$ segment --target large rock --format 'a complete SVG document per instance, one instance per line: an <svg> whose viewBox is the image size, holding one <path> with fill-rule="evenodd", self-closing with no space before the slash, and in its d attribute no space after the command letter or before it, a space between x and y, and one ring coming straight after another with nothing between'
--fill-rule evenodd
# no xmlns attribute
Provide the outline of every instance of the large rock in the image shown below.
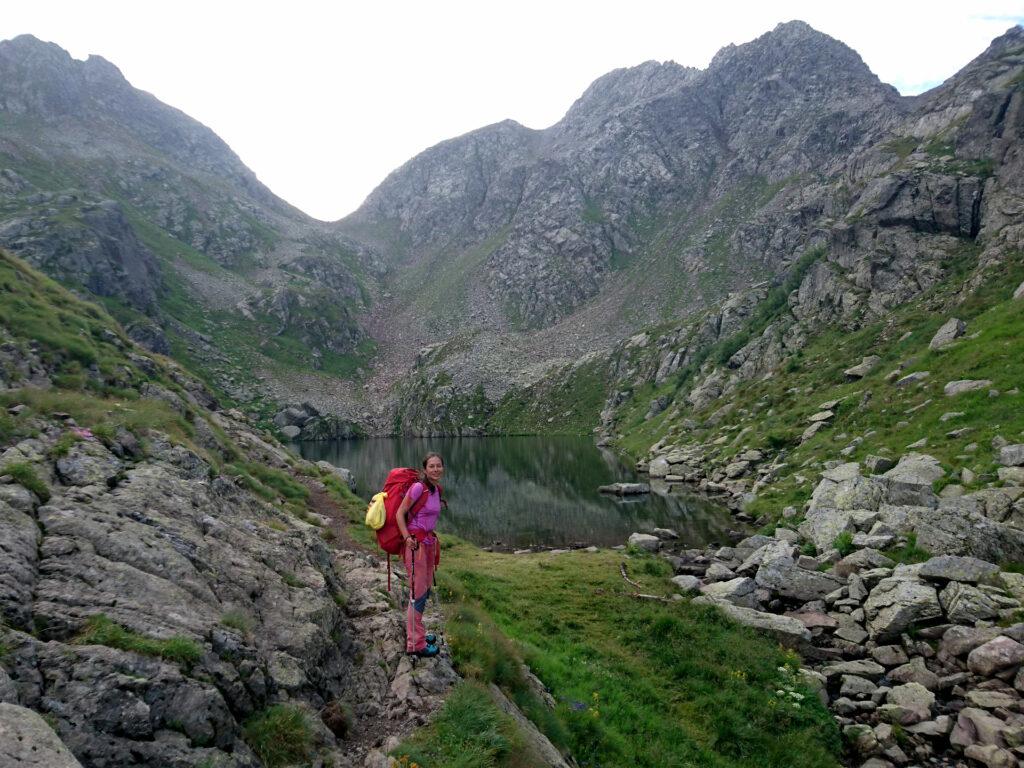
<svg viewBox="0 0 1024 768"><path fill-rule="evenodd" d="M628 539L628 545L635 548L652 552L658 551L662 545L661 540L656 536L638 532L633 532Z"/></svg>
<svg viewBox="0 0 1024 768"><path fill-rule="evenodd" d="M518 735L525 743L520 746L527 753L535 756L541 760L539 764L545 768L570 768L570 765L555 746L551 742L523 712L492 682L488 688L492 698L501 710L516 721Z"/></svg>
<svg viewBox="0 0 1024 768"><path fill-rule="evenodd" d="M715 605L736 622L767 633L784 646L796 649L804 648L810 643L811 633L800 621L789 617L766 613L754 609L733 604L727 601L716 599L706 594L694 599L694 603Z"/></svg>
<svg viewBox="0 0 1024 768"><path fill-rule="evenodd" d="M837 536L844 532L852 533L855 529L851 512L830 508L818 508L808 512L805 521L798 526L798 532L806 539L812 542L818 550L825 550L831 547Z"/></svg>
<svg viewBox="0 0 1024 768"><path fill-rule="evenodd" d="M891 577L882 580L871 592L863 606L867 620L867 628L872 638L883 640L898 635L914 625L935 620L942 617L942 610L936 591L932 586L909 579Z"/></svg>
<svg viewBox="0 0 1024 768"><path fill-rule="evenodd" d="M919 507L905 507L902 522L898 522L893 526L898 530L913 530L917 535L918 546L932 553L970 556L989 562L1024 561L1024 530L990 518L985 515L986 508L974 494L962 497L942 499L935 508Z"/></svg>
<svg viewBox="0 0 1024 768"><path fill-rule="evenodd" d="M941 681L938 675L927 668L924 659L919 656L906 663L889 671L887 676L892 682L901 683L916 683L931 691L937 690Z"/></svg>
<svg viewBox="0 0 1024 768"><path fill-rule="evenodd" d="M670 471L670 466L667 460L663 457L657 457L650 462L648 466L648 473L651 478L662 478L667 476Z"/></svg>
<svg viewBox="0 0 1024 768"><path fill-rule="evenodd" d="M320 460L315 464L323 470L333 473L344 483L349 487L349 489L355 491L356 487L356 481L352 470L342 467L338 467L325 460Z"/></svg>
<svg viewBox="0 0 1024 768"><path fill-rule="evenodd" d="M950 345L964 334L966 330L966 323L956 318L951 318L941 326L933 337L929 344L929 349L934 350L940 350Z"/></svg>
<svg viewBox="0 0 1024 768"><path fill-rule="evenodd" d="M886 480L916 485L924 485L931 486L933 482L943 477L945 473L937 459L927 454L910 453L901 457L896 466L882 475Z"/></svg>
<svg viewBox="0 0 1024 768"><path fill-rule="evenodd" d="M881 362L881 357L874 355L862 357L862 361L859 364L845 370L844 374L850 381L862 378L867 375Z"/></svg>
<svg viewBox="0 0 1024 768"><path fill-rule="evenodd" d="M941 639L939 649L942 654L948 657L955 657L965 655L982 645L1000 636L1004 630L998 627L979 628L962 626L955 626L948 629Z"/></svg>
<svg viewBox="0 0 1024 768"><path fill-rule="evenodd" d="M1001 635L972 650L967 659L968 669L975 674L985 677L989 677L1003 671L1017 668L1024 660L1024 645L1008 637Z"/></svg>
<svg viewBox="0 0 1024 768"><path fill-rule="evenodd" d="M1020 768L1020 762L1011 751L1002 748L994 744L983 745L979 744L971 744L965 748L964 753L965 757L983 764L988 768Z"/></svg>
<svg viewBox="0 0 1024 768"><path fill-rule="evenodd" d="M916 724L929 719L935 702L935 695L921 684L912 682L894 687L887 695L886 703L878 708L878 716L884 721L905 726Z"/></svg>
<svg viewBox="0 0 1024 768"><path fill-rule="evenodd" d="M865 548L856 551L841 559L833 568L833 572L836 576L847 577L851 574L864 570L879 568L890 568L895 565L894 561L875 549Z"/></svg>
<svg viewBox="0 0 1024 768"><path fill-rule="evenodd" d="M999 606L989 595L972 585L954 581L949 583L940 594L940 601L950 622L967 625L973 625L977 622L997 618L999 614Z"/></svg>
<svg viewBox="0 0 1024 768"><path fill-rule="evenodd" d="M1000 447L999 461L1003 466L1010 467L1016 467L1024 465L1024 444L1013 444Z"/></svg>
<svg viewBox="0 0 1024 768"><path fill-rule="evenodd" d="M37 713L29 709L7 703L0 703L0 768L82 768L80 764L45 720Z"/></svg>
<svg viewBox="0 0 1024 768"><path fill-rule="evenodd" d="M1000 571L998 566L977 558L946 555L932 558L923 564L918 574L923 578L930 579L971 583L992 583Z"/></svg>
<svg viewBox="0 0 1024 768"><path fill-rule="evenodd" d="M700 580L693 575L676 575L671 580L683 594L688 594L696 592L700 589Z"/></svg>
<svg viewBox="0 0 1024 768"><path fill-rule="evenodd" d="M32 629L32 606L38 560L38 552L42 534L32 513L33 500L30 493L19 486L0 486L12 504L0 499L0 618L10 625L27 631Z"/></svg>
<svg viewBox="0 0 1024 768"><path fill-rule="evenodd" d="M756 583L780 596L804 602L820 599L844 585L845 581L830 574L807 570L796 565L792 556L792 546L786 542L780 541L766 547L755 577Z"/></svg>
<svg viewBox="0 0 1024 768"><path fill-rule="evenodd" d="M756 595L757 585L753 578L739 577L732 580L707 584L700 588L703 595L716 600L726 601L732 604L754 609L760 606Z"/></svg>
<svg viewBox="0 0 1024 768"><path fill-rule="evenodd" d="M97 441L89 440L75 443L65 456L58 458L56 462L57 473L63 484L79 486L95 485L104 487L115 479L123 469L123 463Z"/></svg>
<svg viewBox="0 0 1024 768"><path fill-rule="evenodd" d="M1002 734L1005 725L1003 721L982 709L970 707L965 707L958 715L956 724L950 736L950 743L954 746L965 748L973 744L1006 746Z"/></svg>
<svg viewBox="0 0 1024 768"><path fill-rule="evenodd" d="M968 392L987 389L992 386L992 380L959 380L948 382L944 387L944 395L951 397Z"/></svg>

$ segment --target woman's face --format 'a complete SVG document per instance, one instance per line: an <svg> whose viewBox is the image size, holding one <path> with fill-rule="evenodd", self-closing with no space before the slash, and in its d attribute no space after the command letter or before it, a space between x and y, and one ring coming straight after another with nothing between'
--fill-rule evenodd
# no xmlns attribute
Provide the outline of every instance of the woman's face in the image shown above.
<svg viewBox="0 0 1024 768"><path fill-rule="evenodd" d="M438 483L444 472L444 466L442 460L438 457L431 457L426 464L425 471L426 477L433 483Z"/></svg>

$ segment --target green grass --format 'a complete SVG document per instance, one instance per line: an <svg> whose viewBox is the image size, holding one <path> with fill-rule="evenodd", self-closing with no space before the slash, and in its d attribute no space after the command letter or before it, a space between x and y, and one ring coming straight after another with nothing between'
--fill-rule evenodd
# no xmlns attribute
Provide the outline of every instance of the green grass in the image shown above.
<svg viewBox="0 0 1024 768"><path fill-rule="evenodd" d="M902 160L909 156L918 146L920 142L916 137L908 136L895 138L883 145L882 149L892 154L894 154Z"/></svg>
<svg viewBox="0 0 1024 768"><path fill-rule="evenodd" d="M775 693L789 677L780 671L796 661L770 640L733 624L712 608L682 603L655 603L633 599L617 568L623 556L615 553L518 556L487 553L447 536L439 579L442 603L449 617L446 630L457 665L468 677L515 687L515 660L519 654L552 690L558 703L555 714L557 728L541 723L585 766L792 766L793 755L800 754L803 766L837 766L838 733L829 714L808 693L800 709L780 701ZM643 585L643 592L668 595L671 591L664 569L631 560L632 577ZM511 640L509 647L495 640L494 629Z"/></svg>
<svg viewBox="0 0 1024 768"><path fill-rule="evenodd" d="M854 549L853 540L853 534L848 531L842 531L836 538L833 543L833 548L839 551L840 555L844 557L852 553Z"/></svg>
<svg viewBox="0 0 1024 768"><path fill-rule="evenodd" d="M37 435L37 429L26 424L24 417L15 417L9 414L4 410L0 410L0 446L4 446L15 442L26 437L31 437Z"/></svg>
<svg viewBox="0 0 1024 768"><path fill-rule="evenodd" d="M75 639L75 643L81 645L102 645L149 656L153 656L188 666L197 663L202 657L203 651L200 645L188 638L179 636L163 639L154 638L133 632L112 621L102 613L88 618L84 629Z"/></svg>
<svg viewBox="0 0 1024 768"><path fill-rule="evenodd" d="M512 390L498 403L486 426L489 434L566 434L589 435L600 419L600 414L605 402L609 383L608 364L606 360L598 359L580 365L561 368L548 373L543 379L527 388Z"/></svg>
<svg viewBox="0 0 1024 768"><path fill-rule="evenodd" d="M303 764L311 758L313 753L313 730L304 712L293 705L280 704L270 707L247 720L243 728L243 738L255 754L267 768L279 768L299 764Z"/></svg>
<svg viewBox="0 0 1024 768"><path fill-rule="evenodd" d="M482 686L468 682L461 682L450 693L443 707L426 727L421 729L391 752L403 768L414 765L424 768L508 768L541 765L539 761L524 752L515 722L501 711Z"/></svg>
<svg viewBox="0 0 1024 768"><path fill-rule="evenodd" d="M231 610L224 613L221 618L221 624L229 628L234 629L244 635L250 633L254 622L250 615L240 610Z"/></svg>
<svg viewBox="0 0 1024 768"><path fill-rule="evenodd" d="M56 458L66 456L74 445L83 439L77 434L72 432L65 432L59 437L50 450L51 457Z"/></svg>
<svg viewBox="0 0 1024 768"><path fill-rule="evenodd" d="M44 503L49 501L51 495L47 484L40 479L33 465L27 462L14 462L0 467L0 474L10 475L15 481L34 494Z"/></svg>
<svg viewBox="0 0 1024 768"><path fill-rule="evenodd" d="M120 352L104 338L117 327L112 318L96 305L84 301L7 252L0 249L0 326L5 326L16 339L35 340L41 346L41 356L58 370L65 364L76 363L81 366L98 365L103 372L111 372L115 366L126 362Z"/></svg>
<svg viewBox="0 0 1024 768"><path fill-rule="evenodd" d="M932 554L927 550L917 546L917 537L916 533L910 533L907 537L907 544L887 550L882 553L888 557L898 563L907 564L912 564L925 562L931 558Z"/></svg>
<svg viewBox="0 0 1024 768"><path fill-rule="evenodd" d="M121 427L137 435L145 435L153 430L165 433L176 442L188 445L195 432L193 426L167 403L161 400L139 398L134 390L123 390L116 396L105 397L98 394L57 389L45 390L33 388L24 388L0 393L0 406L6 407L16 404L27 404L33 413L45 415L55 411L68 412L79 425L93 430L95 434L111 434Z"/></svg>

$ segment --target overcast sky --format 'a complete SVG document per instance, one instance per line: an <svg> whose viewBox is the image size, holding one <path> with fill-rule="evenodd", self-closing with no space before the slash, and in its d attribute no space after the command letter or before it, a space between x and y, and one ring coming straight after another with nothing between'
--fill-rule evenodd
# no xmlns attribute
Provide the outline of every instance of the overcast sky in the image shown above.
<svg viewBox="0 0 1024 768"><path fill-rule="evenodd" d="M509 117L535 129L556 123L589 83L607 71L653 59L704 68L720 47L753 39L781 22L798 18L854 47L878 76L907 95L923 91L955 73L1009 27L1024 20L1024 0L810 2L691 2L524 0L508 3L430 1L406 2L244 2L179 0L138 2L37 0L5 4L0 15L0 40L26 33L57 43L79 59L95 52L116 64L132 84L185 111L217 132L274 192L315 217L333 221L352 211L391 170L422 150L442 140Z"/></svg>

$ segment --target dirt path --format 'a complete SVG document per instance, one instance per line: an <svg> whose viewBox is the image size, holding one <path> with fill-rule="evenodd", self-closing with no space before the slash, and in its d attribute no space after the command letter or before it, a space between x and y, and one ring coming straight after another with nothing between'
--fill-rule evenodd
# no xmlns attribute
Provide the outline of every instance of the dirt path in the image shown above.
<svg viewBox="0 0 1024 768"><path fill-rule="evenodd" d="M344 754L350 765L371 768L388 768L391 761L385 754L427 721L443 703L450 689L459 679L452 666L447 647L442 644L442 653L435 659L416 659L405 654L405 573L399 562L392 557L392 590L388 593L386 565L379 553L354 539L349 528L351 522L320 481L309 477L296 476L311 491L308 503L311 510L326 518L333 536L327 544L334 550L333 563L346 591L345 610L350 622L352 646L356 664L351 689L352 726L349 737L344 740ZM435 600L430 600L425 615L427 626L443 638L442 616Z"/></svg>

